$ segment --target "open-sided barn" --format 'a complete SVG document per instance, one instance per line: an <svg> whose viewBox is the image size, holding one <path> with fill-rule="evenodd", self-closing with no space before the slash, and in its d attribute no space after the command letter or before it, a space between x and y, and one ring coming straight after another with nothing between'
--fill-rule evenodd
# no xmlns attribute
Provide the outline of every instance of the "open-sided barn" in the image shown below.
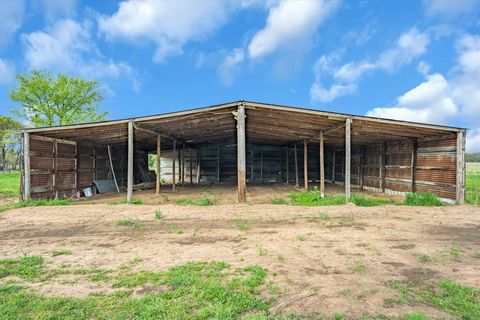
<svg viewBox="0 0 480 320"><path fill-rule="evenodd" d="M323 194L326 183L343 185L348 200L353 188L401 195L407 192L433 192L442 198L463 203L465 184L465 129L437 125L407 122L245 101L240 101L164 114L103 122L28 129L23 130L22 198L77 197L83 189L92 186L94 180L116 180L119 188L126 188L128 202L132 199L134 185L151 183L158 193L169 184L174 190L176 184L233 183L238 184L238 201L245 201L248 184L287 183L308 187L316 184ZM149 153L155 155L160 174L155 176L148 168Z"/></svg>

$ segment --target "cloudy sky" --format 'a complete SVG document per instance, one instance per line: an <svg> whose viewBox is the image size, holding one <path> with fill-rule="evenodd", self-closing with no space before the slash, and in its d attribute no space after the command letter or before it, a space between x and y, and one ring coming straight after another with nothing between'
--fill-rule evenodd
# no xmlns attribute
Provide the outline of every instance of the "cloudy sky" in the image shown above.
<svg viewBox="0 0 480 320"><path fill-rule="evenodd" d="M46 1L0 0L0 114L6 114L17 105L8 100L8 92L16 84L15 75L35 68L67 73L99 81L106 99L102 106L111 119L166 112L242 99L313 108L323 110L467 127L469 131L467 147L470 151L480 151L480 1L445 0L367 1L311 1L243 0L223 2L219 1Z"/></svg>

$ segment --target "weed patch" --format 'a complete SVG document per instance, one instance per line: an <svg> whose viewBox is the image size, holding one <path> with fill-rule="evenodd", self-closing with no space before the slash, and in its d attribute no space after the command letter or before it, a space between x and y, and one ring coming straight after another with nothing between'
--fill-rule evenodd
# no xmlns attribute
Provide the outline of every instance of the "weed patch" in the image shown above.
<svg viewBox="0 0 480 320"><path fill-rule="evenodd" d="M8 210L26 207L50 206L59 206L68 205L72 203L72 202L66 199L37 199L33 200L29 200L21 201L0 206L0 212L3 212Z"/></svg>
<svg viewBox="0 0 480 320"><path fill-rule="evenodd" d="M202 198L195 200L194 200L190 198L182 198L178 199L175 201L177 205L189 205L206 206L210 206L215 204L215 201L212 199L208 197L202 197Z"/></svg>
<svg viewBox="0 0 480 320"><path fill-rule="evenodd" d="M119 226L130 227L134 228L138 228L142 225L141 224L138 220L128 219L120 219L122 220L118 220L116 224Z"/></svg>
<svg viewBox="0 0 480 320"><path fill-rule="evenodd" d="M23 279L31 280L39 276L43 269L44 265L44 261L42 257L38 256L25 256L15 259L4 259L0 260L0 278L7 276L17 276Z"/></svg>
<svg viewBox="0 0 480 320"><path fill-rule="evenodd" d="M405 205L412 206L440 206L444 205L442 203L435 194L431 193L407 193L403 204Z"/></svg>
<svg viewBox="0 0 480 320"><path fill-rule="evenodd" d="M286 205L288 204L288 200L281 198L276 198L272 200L272 204L279 205Z"/></svg>
<svg viewBox="0 0 480 320"><path fill-rule="evenodd" d="M250 227L247 221L239 219L235 219L235 225L238 230L243 231L247 231Z"/></svg>
<svg viewBox="0 0 480 320"><path fill-rule="evenodd" d="M157 209L154 214L155 218L157 219L161 219L163 218L163 214L160 209Z"/></svg>
<svg viewBox="0 0 480 320"><path fill-rule="evenodd" d="M70 255L73 253L69 250L64 249L62 250L54 250L52 251L52 255L53 257L63 255Z"/></svg>
<svg viewBox="0 0 480 320"><path fill-rule="evenodd" d="M360 274L364 274L366 269L366 268L363 262L359 260L355 260L351 262L351 267L353 271Z"/></svg>

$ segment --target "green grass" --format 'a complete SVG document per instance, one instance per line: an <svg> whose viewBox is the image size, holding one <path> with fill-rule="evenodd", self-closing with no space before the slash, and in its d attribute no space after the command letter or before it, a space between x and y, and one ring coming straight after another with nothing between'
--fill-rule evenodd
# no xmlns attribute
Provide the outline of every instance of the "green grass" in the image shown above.
<svg viewBox="0 0 480 320"><path fill-rule="evenodd" d="M467 163L466 182L466 203L480 205L480 163Z"/></svg>
<svg viewBox="0 0 480 320"><path fill-rule="evenodd" d="M390 199L378 198L367 198L357 195L352 195L351 198L351 202L355 204L356 206L365 207L371 207L392 203L394 202Z"/></svg>
<svg viewBox="0 0 480 320"><path fill-rule="evenodd" d="M132 197L130 204L138 205L143 204L143 202L140 198L134 197ZM124 204L128 203L127 199L126 197L122 199L121 203ZM112 204L118 204L115 202L111 202L113 203L109 203Z"/></svg>
<svg viewBox="0 0 480 320"><path fill-rule="evenodd" d="M272 200L272 204L279 205L286 205L288 204L288 200L281 198L276 198Z"/></svg>
<svg viewBox="0 0 480 320"><path fill-rule="evenodd" d="M214 200L210 198L205 196L196 200L194 200L191 198L182 198L178 199L175 201L177 205L189 205L206 206L210 206L215 204L215 202Z"/></svg>
<svg viewBox="0 0 480 320"><path fill-rule="evenodd" d="M115 223L119 226L130 227L134 228L138 228L142 225L141 224L138 220L128 219L122 219L120 220L119 220Z"/></svg>
<svg viewBox="0 0 480 320"><path fill-rule="evenodd" d="M353 271L359 274L364 274L366 269L365 264L364 265L363 261L357 260L353 260L351 264L351 267Z"/></svg>
<svg viewBox="0 0 480 320"><path fill-rule="evenodd" d="M43 296L32 291L13 285L0 285L0 319L7 319L236 319L246 316L265 315L265 319L270 316L268 310L270 302L260 297L261 288L265 286L266 270L253 266L239 269L235 269L223 262L212 262L210 263L189 263L174 267L163 273L142 272L137 274L127 274L116 280L116 287L125 288L133 288L148 284L161 287L161 290L156 290L139 297L130 297L128 291L122 290L112 294L92 295L84 298Z"/></svg>
<svg viewBox="0 0 480 320"><path fill-rule="evenodd" d="M247 231L250 227L247 221L239 219L235 219L235 225L238 230L243 231Z"/></svg>
<svg viewBox="0 0 480 320"><path fill-rule="evenodd" d="M448 280L444 280L437 283L424 283L417 286L402 284L395 284L394 287L399 291L400 297L400 303L412 305L421 303L425 304L432 305L451 314L457 318L471 320L476 319L480 319L480 290L476 288L464 285L454 281Z"/></svg>
<svg viewBox="0 0 480 320"><path fill-rule="evenodd" d="M19 196L20 192L20 172L16 171L18 172L5 173L1 173L0 176L0 196L10 197Z"/></svg>
<svg viewBox="0 0 480 320"><path fill-rule="evenodd" d="M327 196L322 199L320 192L315 190L302 193L294 193L289 195L292 205L301 206L324 206L337 205L341 205L346 203L345 196L340 195L334 196Z"/></svg>
<svg viewBox="0 0 480 320"><path fill-rule="evenodd" d="M431 193L407 193L403 204L409 206L440 206L444 205L442 203L435 194Z"/></svg>
<svg viewBox="0 0 480 320"><path fill-rule="evenodd" d="M39 256L25 256L15 259L4 259L0 260L0 278L8 276L17 276L23 279L31 280L37 277L42 273L43 269L43 258Z"/></svg>
<svg viewBox="0 0 480 320"><path fill-rule="evenodd" d="M160 209L157 209L154 214L155 218L157 219L161 219L163 218L163 214Z"/></svg>
<svg viewBox="0 0 480 320"><path fill-rule="evenodd" d="M26 207L48 206L57 206L68 205L72 203L72 202L66 199L34 199L36 200L31 200L21 201L0 206L0 212L3 212L8 210Z"/></svg>
<svg viewBox="0 0 480 320"><path fill-rule="evenodd" d="M61 250L54 250L52 251L52 255L53 257L63 255L70 255L73 253L69 250L63 249Z"/></svg>

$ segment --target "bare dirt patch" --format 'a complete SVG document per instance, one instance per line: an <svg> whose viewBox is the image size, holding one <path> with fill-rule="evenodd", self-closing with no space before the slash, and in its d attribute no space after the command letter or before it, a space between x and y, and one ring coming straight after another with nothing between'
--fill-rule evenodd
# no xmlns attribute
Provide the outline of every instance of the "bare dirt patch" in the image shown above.
<svg viewBox="0 0 480 320"><path fill-rule="evenodd" d="M43 256L49 268L71 267L116 270L136 259L134 270L163 271L172 266L191 261L209 261L222 260L236 267L256 265L266 268L269 273L268 280L277 285L280 293L274 309L306 315L316 313L328 315L339 311L350 317L381 314L395 316L414 311L422 311L433 316L447 318L447 314L426 306L385 305L385 301L398 293L387 284L393 281L419 281L449 279L480 288L480 231L480 209L473 207L416 208L397 206L386 206L367 208L351 206L317 207L300 207L280 205L217 205L209 207L166 205L117 205L98 204L58 207L25 208L3 212L0 221L0 256L13 259L25 254ZM44 294L82 296L99 292L112 292L112 280L92 282L86 277L63 276L28 285ZM446 252L442 259L425 263L420 261L420 255L433 255ZM130 219L136 222L135 227L117 226L117 220ZM449 258L447 248L454 245L459 248L459 256ZM64 249L71 251L68 255L51 256L53 251ZM238 218L249 226L241 231L235 223ZM147 286L134 292L138 296L153 289ZM157 220L153 214L157 208L161 210L163 218ZM328 214L328 219L318 218L322 212Z"/></svg>

